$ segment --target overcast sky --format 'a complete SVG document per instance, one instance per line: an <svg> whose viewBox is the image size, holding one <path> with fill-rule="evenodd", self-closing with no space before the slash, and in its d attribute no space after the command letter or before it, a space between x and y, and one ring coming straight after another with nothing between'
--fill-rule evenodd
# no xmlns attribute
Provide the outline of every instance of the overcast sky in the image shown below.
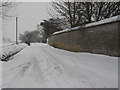
<svg viewBox="0 0 120 90"><path fill-rule="evenodd" d="M41 21L50 17L49 13L48 15L48 9L46 8L51 8L51 3L49 2L23 2L21 3L15 7L13 7L17 10L12 10L13 15L14 14L17 14L18 16L18 30L19 32L17 33L23 33L25 31L31 31L36 29L36 25L40 23ZM4 29L3 30L3 37L7 37L12 39L11 40L15 41L15 18L11 18L5 21L7 23L3 24Z"/></svg>

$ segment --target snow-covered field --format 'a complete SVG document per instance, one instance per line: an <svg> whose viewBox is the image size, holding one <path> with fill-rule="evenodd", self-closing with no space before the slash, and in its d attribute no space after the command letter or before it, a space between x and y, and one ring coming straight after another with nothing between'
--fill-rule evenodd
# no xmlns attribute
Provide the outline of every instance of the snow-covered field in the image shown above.
<svg viewBox="0 0 120 90"><path fill-rule="evenodd" d="M21 43L18 45L10 43L5 43L1 45L3 46L1 47L0 48L2 51L1 53L0 51L0 56L1 54L0 59L0 60L5 59L5 58L14 54L18 52L24 48L24 47L28 45Z"/></svg>
<svg viewBox="0 0 120 90"><path fill-rule="evenodd" d="M117 88L118 86L118 59L117 57L113 57L102 55L86 53L76 53L54 48L46 44L31 44L33 45L27 47L13 57L13 60L12 60L8 62L1 62L0 60L0 63L2 63L2 87L5 88Z"/></svg>

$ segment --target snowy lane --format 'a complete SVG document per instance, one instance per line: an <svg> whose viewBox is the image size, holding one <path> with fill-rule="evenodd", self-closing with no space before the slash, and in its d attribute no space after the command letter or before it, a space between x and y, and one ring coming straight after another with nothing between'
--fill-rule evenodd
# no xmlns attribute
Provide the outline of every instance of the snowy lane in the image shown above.
<svg viewBox="0 0 120 90"><path fill-rule="evenodd" d="M43 44L34 44L29 47L26 48L16 55L14 56L12 61L8 62L3 62L3 71L2 75L3 81L3 87L16 88L60 88L64 87L69 88L105 88L103 87L112 88L117 88L118 86L118 60L116 57L112 57L101 55L95 55L87 53L76 53L58 49L56 49L47 45Z"/></svg>

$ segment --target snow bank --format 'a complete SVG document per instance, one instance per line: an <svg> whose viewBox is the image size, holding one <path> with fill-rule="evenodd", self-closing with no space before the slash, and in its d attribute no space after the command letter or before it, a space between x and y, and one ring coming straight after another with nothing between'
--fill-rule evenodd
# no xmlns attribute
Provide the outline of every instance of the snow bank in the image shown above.
<svg viewBox="0 0 120 90"><path fill-rule="evenodd" d="M0 60L4 60L8 57L11 56L16 53L23 49L26 45L27 44L18 44L20 45L12 44L6 44L2 46L2 50L0 58ZM0 47L0 49L1 49L1 48Z"/></svg>
<svg viewBox="0 0 120 90"><path fill-rule="evenodd" d="M80 28L84 28L94 26L103 24L112 22L119 21L120 19L120 15L106 19L100 21L87 24L85 26L83 25L84 26L79 26L72 28L68 28L64 30L56 32L53 33L53 35L61 33L70 31L77 30Z"/></svg>

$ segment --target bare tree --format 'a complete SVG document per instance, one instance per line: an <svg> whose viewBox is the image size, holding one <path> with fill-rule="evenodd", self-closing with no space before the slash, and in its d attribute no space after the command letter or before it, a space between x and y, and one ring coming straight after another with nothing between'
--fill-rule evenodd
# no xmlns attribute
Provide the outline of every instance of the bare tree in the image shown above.
<svg viewBox="0 0 120 90"><path fill-rule="evenodd" d="M53 2L53 4L52 5L55 10L59 13L60 13L61 16L65 16L68 22L70 23L71 27L72 27L76 26L76 22L78 18L76 17L77 15L77 8L78 10L77 5L78 7L77 2L71 2L68 0L68 2Z"/></svg>
<svg viewBox="0 0 120 90"><path fill-rule="evenodd" d="M3 0L5 1L2 0L2 2L0 2L0 16L4 17L2 18L11 17L15 17L15 15L11 15L9 14L12 8L13 9L18 3L10 1L11 0Z"/></svg>
<svg viewBox="0 0 120 90"><path fill-rule="evenodd" d="M53 7L60 15L65 17L70 24L72 28L73 27L83 24L89 23L94 21L98 21L103 19L108 18L113 16L120 15L120 2L71 2L68 0L67 2L63 2L61 1L57 2L53 2L52 5Z"/></svg>
<svg viewBox="0 0 120 90"><path fill-rule="evenodd" d="M96 21L98 21L102 19L109 18L113 16L120 15L120 2L99 2L101 3L96 2L95 10L96 16L95 14L96 18Z"/></svg>

